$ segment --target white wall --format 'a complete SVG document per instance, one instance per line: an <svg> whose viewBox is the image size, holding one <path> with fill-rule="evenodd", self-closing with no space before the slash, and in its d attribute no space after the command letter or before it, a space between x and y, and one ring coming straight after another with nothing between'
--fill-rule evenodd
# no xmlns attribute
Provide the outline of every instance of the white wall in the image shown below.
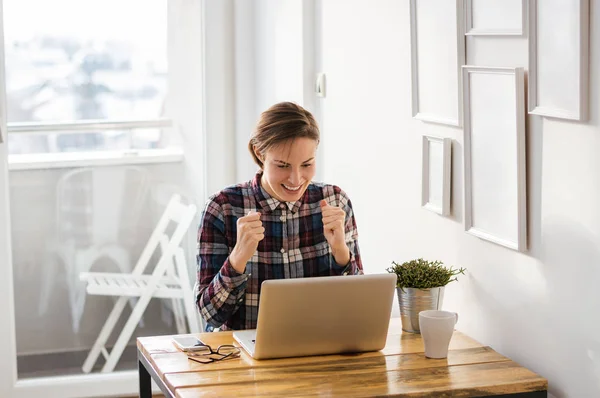
<svg viewBox="0 0 600 398"><path fill-rule="evenodd" d="M257 57L256 51L257 17L255 2L243 0L235 0L234 29L235 84L235 108L236 170L237 182L248 180L253 177L257 167L251 159L247 147L248 141L260 112L259 108L256 103L257 89L256 85Z"/></svg>
<svg viewBox="0 0 600 398"><path fill-rule="evenodd" d="M305 104L305 83L304 79L306 54L307 50L304 46L306 41L303 24L304 8L313 0L257 0L250 2L246 0L236 0L235 5L235 80L237 181L244 181L253 177L257 169L247 149L248 141L261 112L277 102L292 101L301 104ZM309 50L312 55L312 46Z"/></svg>
<svg viewBox="0 0 600 398"><path fill-rule="evenodd" d="M302 29L302 0L255 0L256 28L256 80L262 84L256 85L256 104L260 112L277 102L284 101L291 101L302 102L303 94L302 76L303 72Z"/></svg>
<svg viewBox="0 0 600 398"><path fill-rule="evenodd" d="M600 397L600 291L597 287L600 276L600 161L597 155L600 145L599 118L600 114L598 73L600 61L597 49L600 42L600 3L591 0L590 122L580 124L529 116L527 138L528 175L529 253L519 253L466 234L463 229L463 142L461 129L424 123L410 118L409 2L392 0L328 0L318 2L322 20L322 64L328 78L328 96L323 102L324 167L326 180L337 183L349 193L355 207L365 268L367 272L382 272L391 262L421 257L441 260L450 265L467 267L469 273L447 287L445 308L458 311L461 317L457 328L547 378L551 394L557 397ZM420 208L421 168L421 136L427 133L453 138L452 217L444 218ZM478 38L467 40L468 62L480 65L527 67L527 38Z"/></svg>
<svg viewBox="0 0 600 398"><path fill-rule="evenodd" d="M232 0L204 0L204 16L205 32L204 43L205 55L204 70L205 118L204 131L206 135L205 142L207 146L206 155L206 188L205 197L199 199L201 206L209 195L219 190L224 186L235 183L237 158L236 153L230 149L235 147L235 139L236 111L234 89L235 80L234 71L234 8ZM198 152L199 157L203 154Z"/></svg>

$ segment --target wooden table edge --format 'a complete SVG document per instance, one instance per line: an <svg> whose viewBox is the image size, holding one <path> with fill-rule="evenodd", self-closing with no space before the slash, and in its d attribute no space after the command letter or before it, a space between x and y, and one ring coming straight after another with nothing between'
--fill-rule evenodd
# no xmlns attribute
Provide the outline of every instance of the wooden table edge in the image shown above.
<svg viewBox="0 0 600 398"><path fill-rule="evenodd" d="M514 398L547 398L548 383L547 379L532 371L526 368L537 377L529 381L509 382L509 381L496 384L492 387L512 386L521 385L529 387L518 392L508 393L503 393L499 390L499 394L477 396L469 395L456 395L464 397L469 396L475 397ZM253 385L257 381L237 381L229 383L206 384L195 386L188 386L174 387L170 386L173 392L175 398L181 398L177 391L188 389L221 386L228 386L237 385L242 386L246 385L248 386ZM482 362L475 364L461 364L449 365L449 367L462 367L492 363L511 362L521 367L525 368L515 361L505 357L503 360ZM423 393L408 393L393 396L404 397L421 397ZM430 391L432 397L436 395L436 391ZM189 372L171 372L168 374L185 373ZM391 370L388 372L397 372L401 370ZM460 393L460 390L458 390L453 393ZM437 393L443 392L439 390Z"/></svg>
<svg viewBox="0 0 600 398"><path fill-rule="evenodd" d="M484 361L475 363L463 363L447 365L442 364L431 366L431 368L449 367L459 367L497 363L511 362L521 367L523 366L509 358L503 356L497 360ZM189 373L195 373L199 371L195 370L186 370L184 371L167 372L163 374L164 376L163 381L168 387L172 391L176 393L178 389L190 388L194 388L194 386L174 386L169 378L170 375L175 375ZM277 366L275 363L271 366L263 366L259 369L290 368L301 366L311 366L317 364L323 364L331 361L325 361L313 362L300 365L294 364L283 365ZM213 387L221 385L246 384L251 384L256 381L236 381L230 383L226 382L202 384L203 387ZM547 390L547 380L536 373L531 371L533 373L541 380L538 381L544 384L539 386ZM246 370L253 369L253 366L236 367L235 370ZM232 370L233 369L215 369L214 371L216 372ZM400 356L406 354L392 354L391 356ZM397 369L395 370L390 370L387 372L393 372L400 371ZM509 385L511 383L504 383L505 385Z"/></svg>

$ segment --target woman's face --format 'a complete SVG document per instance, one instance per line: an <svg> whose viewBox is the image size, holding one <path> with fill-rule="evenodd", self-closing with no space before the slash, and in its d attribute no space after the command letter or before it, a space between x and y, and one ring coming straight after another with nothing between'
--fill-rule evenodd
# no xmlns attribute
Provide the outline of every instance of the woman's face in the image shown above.
<svg viewBox="0 0 600 398"><path fill-rule="evenodd" d="M314 139L302 137L282 143L267 150L262 159L263 163L263 175L261 179L262 187L272 196L280 201L287 202L293 202L299 200L303 195L315 174L316 170L315 162L317 143Z"/></svg>

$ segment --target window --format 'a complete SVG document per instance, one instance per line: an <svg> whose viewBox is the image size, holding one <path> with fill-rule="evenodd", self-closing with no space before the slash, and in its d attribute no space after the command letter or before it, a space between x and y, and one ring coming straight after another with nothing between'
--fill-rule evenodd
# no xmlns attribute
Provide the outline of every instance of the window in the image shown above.
<svg viewBox="0 0 600 398"><path fill-rule="evenodd" d="M100 1L64 0L4 0L4 13L8 147L12 160L23 154L26 159L41 158L61 159L77 155L78 159L97 156L95 152L127 154L176 146L175 132L166 112L168 73L167 50L167 0L104 0Z"/></svg>
<svg viewBox="0 0 600 398"><path fill-rule="evenodd" d="M0 299L5 304L15 303L5 334L7 350L17 354L16 361L5 361L12 378L0 382L0 396L38 396L42 390L48 397L124 396L133 394L136 377L135 338L130 339L113 375L96 372L82 376L84 362L115 302L110 298L89 301L78 277L81 271L131 272L172 193L183 195L190 203L204 197L204 175L203 28L203 2L195 0L0 0L0 47L7 48L0 73L1 118L7 113L10 130L6 135L5 120L0 120L2 137L11 140L0 145L2 156L9 150L8 165L11 172L0 177L8 195L2 195L1 220L20 220L0 231L3 243L13 243L5 262L12 280L14 296ZM182 333L172 314L177 310L168 303L156 301L146 315L135 336ZM192 229L183 246L188 265L194 263L194 234ZM137 166L130 163L162 163ZM9 207L3 197L10 198Z"/></svg>

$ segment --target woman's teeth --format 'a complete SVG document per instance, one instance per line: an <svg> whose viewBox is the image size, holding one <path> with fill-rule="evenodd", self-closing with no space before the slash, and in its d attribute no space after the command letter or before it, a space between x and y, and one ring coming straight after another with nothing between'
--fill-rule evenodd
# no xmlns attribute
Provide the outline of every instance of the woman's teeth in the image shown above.
<svg viewBox="0 0 600 398"><path fill-rule="evenodd" d="M295 187L291 187L284 184L282 184L287 190L296 191L300 189L301 187L302 186Z"/></svg>

